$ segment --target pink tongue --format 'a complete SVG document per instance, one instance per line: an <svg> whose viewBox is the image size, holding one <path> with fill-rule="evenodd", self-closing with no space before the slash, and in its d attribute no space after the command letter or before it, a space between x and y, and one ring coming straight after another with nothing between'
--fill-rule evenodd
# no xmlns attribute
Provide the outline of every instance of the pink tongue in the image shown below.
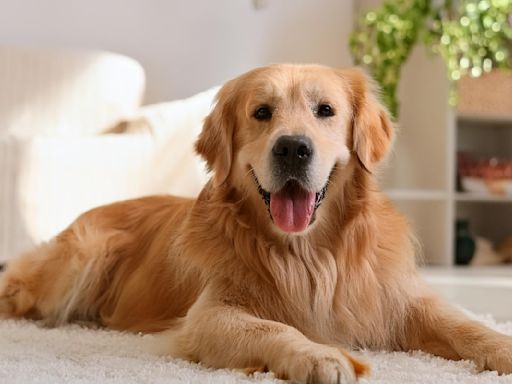
<svg viewBox="0 0 512 384"><path fill-rule="evenodd" d="M270 203L270 211L275 224L284 232L299 232L305 230L309 224L314 211L315 197L315 192L309 192L296 188L284 188L282 191L271 194Z"/></svg>

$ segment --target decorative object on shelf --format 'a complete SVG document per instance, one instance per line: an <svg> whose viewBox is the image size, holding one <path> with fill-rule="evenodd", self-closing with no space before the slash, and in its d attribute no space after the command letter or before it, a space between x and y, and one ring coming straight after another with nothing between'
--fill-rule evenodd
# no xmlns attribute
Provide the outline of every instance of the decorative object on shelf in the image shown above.
<svg viewBox="0 0 512 384"><path fill-rule="evenodd" d="M452 105L456 105L456 83L464 76L478 77L494 68L512 68L512 57L509 53L512 49L512 0L441 0L437 1L425 0L384 0L382 6L366 13L357 24L350 40L350 48L356 64L366 65L382 88L383 99L393 116L398 117L399 107L396 94L401 69L413 48L420 40L436 54L440 55L446 63L449 79L452 85L450 99Z"/></svg>
<svg viewBox="0 0 512 384"><path fill-rule="evenodd" d="M474 255L476 247L475 242L470 232L469 227L469 222L466 220L456 220L456 254L455 261L457 265L468 265L471 261Z"/></svg>
<svg viewBox="0 0 512 384"><path fill-rule="evenodd" d="M470 263L472 267L473 266L495 265L502 264L504 261L502 255L495 250L491 241L485 238L479 237L477 236L475 239L475 251Z"/></svg>
<svg viewBox="0 0 512 384"><path fill-rule="evenodd" d="M467 192L471 192L481 194L491 194L503 196L512 196L512 160L500 159L495 157L489 158L484 157L476 159L470 154L458 152L458 175L460 179L460 186L462 191Z"/></svg>
<svg viewBox="0 0 512 384"><path fill-rule="evenodd" d="M467 76L463 76L458 83L458 90L459 100L457 106L458 113L477 116L509 117L512 116L512 71L508 71L499 69L496 69L477 78Z"/></svg>
<svg viewBox="0 0 512 384"><path fill-rule="evenodd" d="M502 261L507 263L511 263L512 261L512 236L510 236L504 240L500 245L497 250L497 251L501 257Z"/></svg>

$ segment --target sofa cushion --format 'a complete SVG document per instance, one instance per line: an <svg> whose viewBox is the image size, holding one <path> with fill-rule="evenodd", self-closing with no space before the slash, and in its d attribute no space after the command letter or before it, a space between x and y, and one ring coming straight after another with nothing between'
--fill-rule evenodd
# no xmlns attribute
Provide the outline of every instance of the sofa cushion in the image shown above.
<svg viewBox="0 0 512 384"><path fill-rule="evenodd" d="M103 135L78 138L64 137L45 137L41 136L28 139L20 139L12 137L0 137L0 231L0 261L10 258L19 252L39 242L48 240L66 227L80 214L94 207L113 202L158 193L163 193L165 188L160 188L151 181L151 168L153 163L156 143L150 135Z"/></svg>
<svg viewBox="0 0 512 384"><path fill-rule="evenodd" d="M71 136L96 134L115 124L120 118L131 113L140 106L145 88L145 74L139 63L132 59L121 55L103 52L11 47L0 46L0 83L2 90L0 94L0 134L8 133L16 137L26 138L37 135L46 135Z"/></svg>
<svg viewBox="0 0 512 384"><path fill-rule="evenodd" d="M200 190L208 178L203 160L196 154L194 146L196 140L202 129L204 119L210 112L214 105L214 99L220 87L215 87L195 95L186 99L146 106L142 107L128 119L122 121L109 131L124 134L146 133L152 135L156 144L151 173L152 173L151 182L159 189L165 187L166 193L188 196L195 196Z"/></svg>
<svg viewBox="0 0 512 384"><path fill-rule="evenodd" d="M154 105L141 108L128 119L102 135L63 137L57 135L22 138L0 133L0 261L7 260L23 250L38 242L48 240L71 223L78 215L94 207L120 200L148 195L169 193L184 196L196 196L207 179L204 164L194 150L194 142L202 127L203 119L211 109L217 89L213 89L188 99Z"/></svg>

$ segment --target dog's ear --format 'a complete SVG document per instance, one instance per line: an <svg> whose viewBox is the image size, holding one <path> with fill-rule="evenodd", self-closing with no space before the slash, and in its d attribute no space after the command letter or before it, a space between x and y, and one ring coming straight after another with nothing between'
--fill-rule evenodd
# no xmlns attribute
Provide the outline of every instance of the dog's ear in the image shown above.
<svg viewBox="0 0 512 384"><path fill-rule="evenodd" d="M351 96L352 112L352 128L349 134L348 140L348 144L354 155L356 155L360 164L370 173L374 171L376 166L385 156L389 152L393 138L393 126L389 114L386 109L379 101L376 95L376 87L373 81L363 70L357 69L342 70L342 76L349 84L349 92Z"/></svg>
<svg viewBox="0 0 512 384"><path fill-rule="evenodd" d="M206 118L204 122L202 131L195 145L196 152L203 157L207 164L208 169L214 172L213 181L215 186L222 184L229 175L231 168L233 153L233 136L236 119L234 102L235 80L231 80L222 87L216 97L216 104L213 110Z"/></svg>

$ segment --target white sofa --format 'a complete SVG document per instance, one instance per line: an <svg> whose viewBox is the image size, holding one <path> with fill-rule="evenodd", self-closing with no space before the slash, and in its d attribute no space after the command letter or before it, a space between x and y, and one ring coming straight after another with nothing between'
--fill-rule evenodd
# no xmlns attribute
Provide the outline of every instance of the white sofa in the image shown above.
<svg viewBox="0 0 512 384"><path fill-rule="evenodd" d="M197 193L206 179L203 165L193 153L193 143L201 127L203 118L210 110L216 90L212 90L185 100L140 108L145 86L144 70L137 62L124 56L103 52L88 52L0 47L0 187L0 262L7 260L22 250L51 237L67 226L79 214L93 207L119 200L152 194L169 193L192 196Z"/></svg>

